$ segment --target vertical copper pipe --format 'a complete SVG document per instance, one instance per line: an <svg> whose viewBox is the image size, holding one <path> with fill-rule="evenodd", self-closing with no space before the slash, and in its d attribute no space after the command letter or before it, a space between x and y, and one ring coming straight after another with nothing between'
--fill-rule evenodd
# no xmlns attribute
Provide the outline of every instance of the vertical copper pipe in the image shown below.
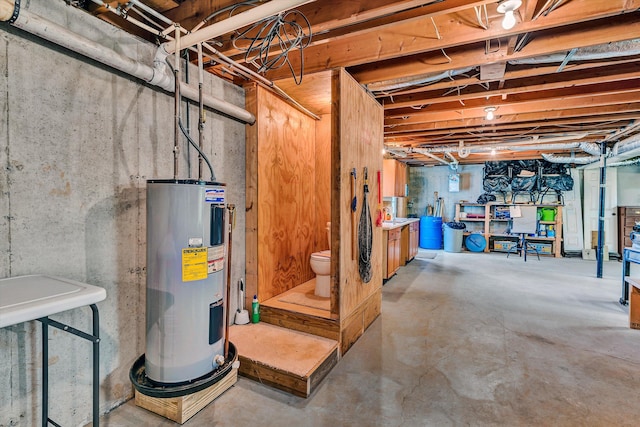
<svg viewBox="0 0 640 427"><path fill-rule="evenodd" d="M203 58L202 43L199 43L197 47L198 55L198 77L199 81L198 85L199 97L199 107L198 112L199 118L198 122L199 140L199 147L201 152L202 152L204 144L204 124L205 120L204 115L203 86L204 75L203 66ZM198 156L198 179L202 181L203 171L203 159L200 153Z"/></svg>
<svg viewBox="0 0 640 427"><path fill-rule="evenodd" d="M229 213L228 236L227 271L226 284L226 297L224 306L225 320L225 333L224 350L225 362L228 358L229 340L230 308L230 298L231 276L232 246L233 229L235 225L235 205L230 203L227 207Z"/></svg>
<svg viewBox="0 0 640 427"><path fill-rule="evenodd" d="M175 102L174 106L175 114L174 145L173 149L174 155L174 180L178 178L178 169L179 147L180 121L180 103L181 99L180 90L180 30L179 25L175 24L175 38L176 44L175 61L174 74L175 96Z"/></svg>

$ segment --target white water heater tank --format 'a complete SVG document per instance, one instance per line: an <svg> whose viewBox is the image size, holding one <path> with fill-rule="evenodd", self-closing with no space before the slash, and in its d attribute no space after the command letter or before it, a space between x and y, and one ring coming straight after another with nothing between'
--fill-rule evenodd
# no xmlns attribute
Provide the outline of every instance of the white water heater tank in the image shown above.
<svg viewBox="0 0 640 427"><path fill-rule="evenodd" d="M224 306L223 302L225 275L225 188L223 184L190 180L148 180L147 185L147 275L146 298L146 342L145 365L147 378L157 383L172 384L187 382L206 375L217 369L216 356L224 355Z"/></svg>

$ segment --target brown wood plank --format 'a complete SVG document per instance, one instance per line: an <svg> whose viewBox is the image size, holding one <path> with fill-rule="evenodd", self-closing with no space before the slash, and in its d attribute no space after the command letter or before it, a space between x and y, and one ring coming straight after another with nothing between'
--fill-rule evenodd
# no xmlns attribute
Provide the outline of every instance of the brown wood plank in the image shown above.
<svg viewBox="0 0 640 427"><path fill-rule="evenodd" d="M245 307L251 307L252 296L258 294L258 214L259 210L258 195L258 130L261 124L261 118L258 114L257 85L253 83L245 86L245 108L256 117L255 125L245 125L245 163L246 167L245 208L245 259Z"/></svg>
<svg viewBox="0 0 640 427"><path fill-rule="evenodd" d="M272 307L263 306L261 309L261 321L274 325L323 337L336 340L339 340L339 325L338 321L314 316L299 312L303 310L293 311Z"/></svg>
<svg viewBox="0 0 640 427"><path fill-rule="evenodd" d="M356 191L358 203L357 210L357 219L360 219L364 198L364 167L368 168L368 202L372 217L373 242L371 259L372 277L369 283L363 283L358 270L358 261L351 259L350 247L342 243L343 252L339 252L340 318L345 319L371 295L382 287L382 229L375 226L375 215L377 203L378 186L376 178L377 172L382 170L383 131L382 127L383 113L382 107L345 71L341 70L339 74L339 95L334 98L340 101L337 110L339 125L339 144L340 186L338 203L334 198L334 203L339 210L340 221L339 236L333 236L339 240L341 236L351 236L352 226L357 228L357 224L351 224L350 193L350 171L355 167L357 171L357 179Z"/></svg>
<svg viewBox="0 0 640 427"><path fill-rule="evenodd" d="M219 381L205 389L188 395L172 398L158 398L145 395L136 390L135 393L135 404L138 406L181 424L183 424L187 421L202 409L208 405L237 382L238 369L232 368L226 376Z"/></svg>
<svg viewBox="0 0 640 427"><path fill-rule="evenodd" d="M523 108L530 112L538 112L538 113L558 111L581 108L587 105L594 107L614 106L622 104L636 103L640 102L640 91L631 91L626 93L613 95L593 96L589 95L585 97L581 97L577 96L571 99L557 98L555 103L553 99L546 99L542 101L537 100L525 102L517 102L501 105L499 109L496 113L498 116L518 114ZM402 118L389 119L385 121L385 126L415 123L426 123L445 120L467 119L480 118L485 115L484 108L480 106L473 108L464 109L462 115L460 109L455 109L452 104L446 111L426 112L415 113L408 118L400 117Z"/></svg>
<svg viewBox="0 0 640 427"><path fill-rule="evenodd" d="M409 107L414 107L426 104L432 105L438 103L457 101L463 101L466 105L470 99L485 99L489 97L506 95L510 97L517 94L523 94L533 97L538 96L542 97L554 90L582 92L601 91L600 87L606 82L607 87L611 88L611 94L629 87L637 87L637 80L640 76L640 71L636 64L607 69L609 73L585 73L581 71L572 75L559 73L552 77L546 76L535 79L512 79L499 89L487 90L480 86L463 88L458 92L453 92L449 94L450 90L426 91L400 96L394 95L393 102L385 103L384 110L391 110ZM620 83L626 80L630 80L628 85Z"/></svg>
<svg viewBox="0 0 640 427"><path fill-rule="evenodd" d="M287 392L297 396L305 398L308 397L308 388L307 379L283 370L258 362L246 357L239 356L240 364L239 373L243 376L258 382Z"/></svg>
<svg viewBox="0 0 640 427"><path fill-rule="evenodd" d="M565 13L543 16L534 21L524 22L509 30L502 30L499 19L491 21L491 27L487 30L475 25L461 25L461 22L475 22L475 17L460 21L451 19L447 16L433 18L438 29L436 31L430 16L385 26L379 26L369 31L350 34L331 42L309 47L305 50L305 69L311 73L331 67L348 67L376 61L388 60L402 56L438 51L461 45L466 45L528 32L537 32L580 22L595 21L634 11L640 7L640 0L630 0L623 2L600 0L592 0L588 2L569 2L562 6ZM554 43L546 49L566 50L573 45ZM269 73L270 78L287 75L288 70L282 70ZM299 69L299 58L291 57L291 61L294 69ZM463 68L450 64L448 69ZM636 32L625 35L630 40ZM582 28L598 25L597 24L581 25ZM356 76L359 81L366 82L361 76ZM448 37L437 37L445 33ZM475 64L490 62L486 60ZM613 36L609 30L609 37Z"/></svg>
<svg viewBox="0 0 640 427"><path fill-rule="evenodd" d="M500 53L487 53L483 44L462 45L447 49L446 53L449 59L445 58L441 51L428 52L417 56L408 56L400 59L377 62L374 67L357 66L349 70L358 81L364 84L372 82L378 82L427 74L433 74L453 69L461 69L485 63L498 62L511 59L528 58L566 51L575 47L584 47L631 39L640 32L640 23L633 15L629 14L594 22L587 26L580 26L579 30L571 26L557 28L552 32L536 34L535 38L522 50L507 56Z"/></svg>
<svg viewBox="0 0 640 427"><path fill-rule="evenodd" d="M247 298L253 293L262 301L270 298L309 280L315 276L310 266L310 256L316 246L315 180L307 178L315 176L315 121L261 87L253 86L247 92L247 103L257 114L256 125L247 129L247 171L252 173L247 182Z"/></svg>

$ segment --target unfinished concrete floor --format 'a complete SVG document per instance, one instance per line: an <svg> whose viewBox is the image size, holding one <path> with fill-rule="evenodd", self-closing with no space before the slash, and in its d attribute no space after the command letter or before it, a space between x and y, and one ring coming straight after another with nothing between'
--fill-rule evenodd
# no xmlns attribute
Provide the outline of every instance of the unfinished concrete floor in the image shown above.
<svg viewBox="0 0 640 427"><path fill-rule="evenodd" d="M605 262L605 279L596 279L596 262L578 259L530 258L525 264L520 257L500 254L446 253L439 250L435 259L415 259L383 286L382 314L329 374L315 394L307 399L298 398L243 378L233 387L185 424L190 426L438 426L482 425L537 426L636 426L640 417L640 406L635 402L640 386L640 331L628 328L628 308L619 306L621 263L615 261ZM137 407L130 401L102 418L103 426L169 426L175 424ZM633 265L632 276L640 275Z"/></svg>

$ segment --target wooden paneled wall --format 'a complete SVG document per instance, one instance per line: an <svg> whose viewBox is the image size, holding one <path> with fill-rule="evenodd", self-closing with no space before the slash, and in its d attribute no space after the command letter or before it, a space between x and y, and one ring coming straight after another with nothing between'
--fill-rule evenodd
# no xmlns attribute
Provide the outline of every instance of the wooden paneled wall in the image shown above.
<svg viewBox="0 0 640 427"><path fill-rule="evenodd" d="M316 184L316 246L315 251L330 249L327 240L326 227L326 223L331 221L331 114L326 114L321 116L320 121L316 121L316 135L315 139L316 149L315 174ZM330 90L329 86L326 90Z"/></svg>
<svg viewBox="0 0 640 427"><path fill-rule="evenodd" d="M310 255L317 246L316 184L315 173L316 169L315 120L297 110L266 90L255 85L246 87L247 108L256 116L256 124L247 127L247 205L246 221L247 257L247 297L257 293L261 301L280 294L314 277L309 261Z"/></svg>
<svg viewBox="0 0 640 427"><path fill-rule="evenodd" d="M378 192L377 173L382 170L383 124L383 108L344 70L334 71L332 82L334 105L333 127L332 162L333 174L332 186L339 197L332 206L332 218L338 222L332 231L334 253L332 259L339 263L336 273L336 281L339 287L339 311L341 322L343 353L363 333L365 328L376 318L380 311L382 280L382 229L375 226ZM358 259L353 260L351 252L353 226L356 231L362 211L364 192L364 178L363 174L365 165L368 169L368 199L373 225L373 248L371 257L373 277L369 283L363 283L358 272ZM355 167L357 171L357 213L356 224L352 223L350 204L351 200L350 171Z"/></svg>

